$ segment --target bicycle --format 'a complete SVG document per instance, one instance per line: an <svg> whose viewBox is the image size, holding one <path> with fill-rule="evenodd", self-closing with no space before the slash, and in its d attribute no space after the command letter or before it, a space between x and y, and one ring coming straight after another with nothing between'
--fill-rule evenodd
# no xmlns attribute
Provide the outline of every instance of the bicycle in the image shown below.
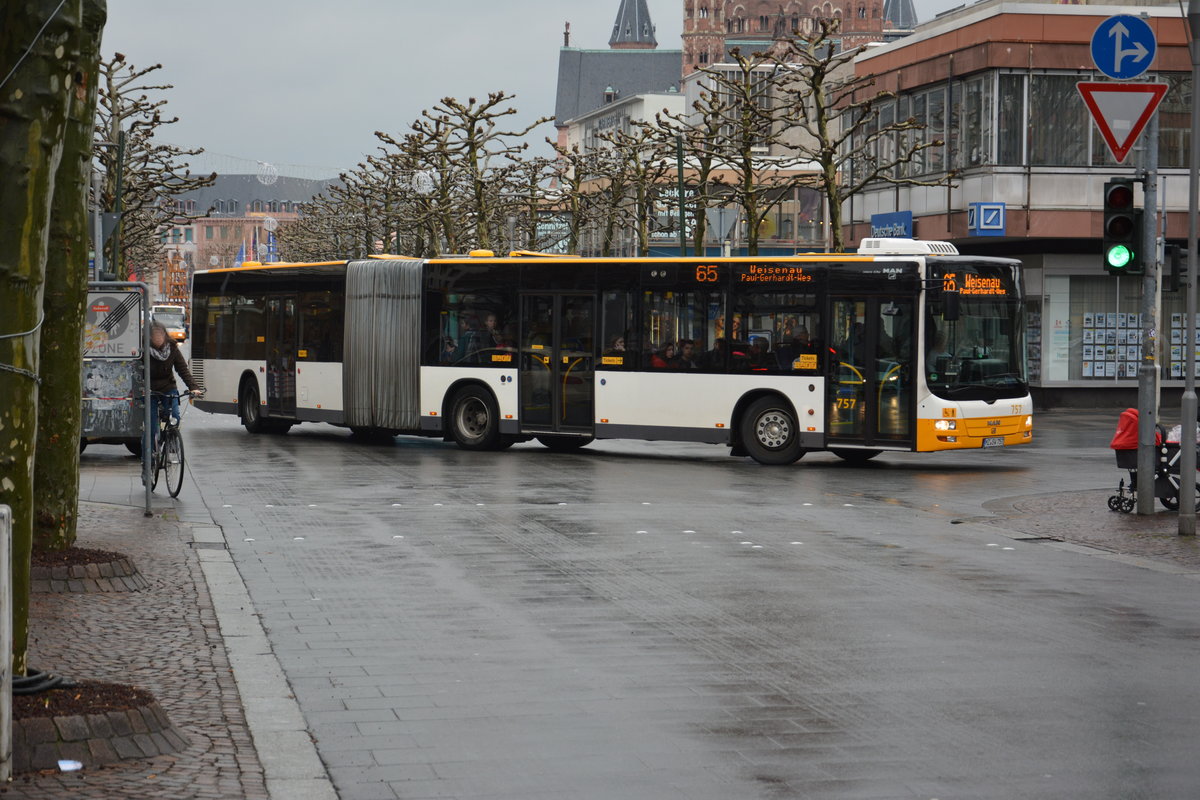
<svg viewBox="0 0 1200 800"><path fill-rule="evenodd" d="M158 403L158 414L156 439L152 454L151 469L151 491L155 490L158 484L160 473L165 473L166 487L171 497L177 497L181 491L185 466L184 446L180 430L181 419L190 403L180 405L179 420L174 420L171 415L171 403ZM203 392L187 391L181 397L198 397ZM170 395L155 392L153 396L166 398Z"/></svg>

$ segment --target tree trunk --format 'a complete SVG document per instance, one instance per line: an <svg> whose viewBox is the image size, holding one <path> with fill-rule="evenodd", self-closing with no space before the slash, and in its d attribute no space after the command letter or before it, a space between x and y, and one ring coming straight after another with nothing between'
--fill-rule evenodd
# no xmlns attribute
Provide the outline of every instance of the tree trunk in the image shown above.
<svg viewBox="0 0 1200 800"><path fill-rule="evenodd" d="M40 335L47 241L52 189L62 150L72 79L65 53L79 24L80 0L65 4L57 15L55 0L33 0L6 4L0 16L0 64L15 64L32 42L28 55L8 80L0 96L0 171L5 186L0 194L0 308L4 308L0 334L0 384L0 503L12 507L13 673L25 674L28 637L29 584L33 509L33 464L37 425Z"/></svg>
<svg viewBox="0 0 1200 800"><path fill-rule="evenodd" d="M43 303L44 317L55 321L44 329L41 341L41 384L34 478L35 498L33 547L40 550L62 550L75 543L78 502L81 376L81 344L87 286L87 261L89 248L87 201L93 146L100 38L106 17L106 0L82 0L82 24L65 57L74 61L71 104L61 162L54 182Z"/></svg>

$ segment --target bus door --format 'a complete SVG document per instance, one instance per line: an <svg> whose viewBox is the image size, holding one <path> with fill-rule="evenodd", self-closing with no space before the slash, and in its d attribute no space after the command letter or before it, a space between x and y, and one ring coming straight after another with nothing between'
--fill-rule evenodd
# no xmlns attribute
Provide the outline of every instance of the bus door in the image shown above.
<svg viewBox="0 0 1200 800"><path fill-rule="evenodd" d="M592 433L594 418L594 361L595 299L593 295L537 294L521 296L522 335L519 371L522 431L531 432L567 432Z"/></svg>
<svg viewBox="0 0 1200 800"><path fill-rule="evenodd" d="M269 297L266 304L266 399L268 416L293 417L296 412L296 299L291 296Z"/></svg>
<svg viewBox="0 0 1200 800"><path fill-rule="evenodd" d="M831 353L828 386L829 427L827 437L830 445L911 446L914 442L914 390L916 339L914 301L912 297L859 297L831 297Z"/></svg>

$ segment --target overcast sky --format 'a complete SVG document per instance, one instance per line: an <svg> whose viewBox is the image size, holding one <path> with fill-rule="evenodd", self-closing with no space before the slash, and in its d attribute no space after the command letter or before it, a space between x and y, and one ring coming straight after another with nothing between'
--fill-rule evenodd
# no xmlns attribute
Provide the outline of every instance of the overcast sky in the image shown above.
<svg viewBox="0 0 1200 800"><path fill-rule="evenodd" d="M525 123L553 113L558 56L565 21L570 21L573 47L606 49L620 0L446 0L430 2L411 0L209 0L201 4L156 0L109 0L103 51L106 57L120 51L136 67L162 63L158 82L172 83L167 110L181 119L160 135L167 142L206 149L212 157L196 166L228 173L253 171L256 160L280 165L280 173L323 178L355 165L377 147L374 130L402 133L419 114L447 95L463 99L500 90L517 95L513 103ZM661 49L679 49L683 3L678 0L647 0ZM916 0L917 15L924 20L961 0ZM553 127L546 124L543 135L552 137Z"/></svg>

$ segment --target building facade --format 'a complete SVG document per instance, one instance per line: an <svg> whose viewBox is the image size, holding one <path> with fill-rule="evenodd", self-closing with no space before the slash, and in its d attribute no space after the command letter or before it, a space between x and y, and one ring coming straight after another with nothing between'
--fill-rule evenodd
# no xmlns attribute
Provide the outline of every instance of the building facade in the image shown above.
<svg viewBox="0 0 1200 800"><path fill-rule="evenodd" d="M876 74L878 87L896 92L896 99L880 108L884 119L915 118L926 126L917 135L934 144L906 167L902 176L939 185L902 186L880 182L848 203L844 210L850 246L879 226L909 215L910 231L920 238L951 240L963 252L1021 258L1028 297L1028 367L1031 380L1046 402L1071 402L1082 388L1130 394L1141 357L1140 278L1107 276L1101 264L1102 190L1109 177L1137 177L1149 146L1157 146L1165 239L1180 243L1186 236L1190 74L1184 26L1178 6L1109 7L996 2L975 4L918 27L909 38L867 49L855 62L859 74ZM1157 115L1158 139L1148 131L1124 163L1118 164L1104 143L1077 90L1076 82L1106 80L1092 65L1090 38L1103 19L1121 13L1141 13L1157 35L1158 51L1146 77L1170 86ZM1165 387L1181 379L1185 358L1200 358L1182 339L1182 298L1179 292L1165 292L1158 314L1158 358Z"/></svg>

